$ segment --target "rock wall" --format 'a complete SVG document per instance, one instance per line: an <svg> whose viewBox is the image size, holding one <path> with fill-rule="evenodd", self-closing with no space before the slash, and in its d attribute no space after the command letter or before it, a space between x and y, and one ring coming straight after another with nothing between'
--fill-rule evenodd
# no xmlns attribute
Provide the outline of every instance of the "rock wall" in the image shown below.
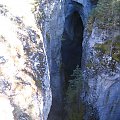
<svg viewBox="0 0 120 120"><path fill-rule="evenodd" d="M111 28L107 27L107 23L106 25L106 29L104 25L104 28L100 27L101 26L97 24L97 19L94 23L92 29L88 24L88 17L91 10L97 4L98 0L72 0L66 2L65 14L66 18L72 13L75 11L78 11L83 21L84 27L85 27L84 34L83 46L82 61L82 68L85 84L83 96L84 101L86 101L87 106L87 114L84 118L88 120L94 119L107 120L113 120L111 119L119 120L120 110L120 104L119 106L120 98L118 92L120 92L119 86L120 82L120 59L119 55L120 55L119 51L120 51L119 47L119 42L120 38L119 37L120 31L118 27L114 26ZM89 31L87 30L88 27L92 30L90 35ZM118 14L112 12L113 16L114 16ZM106 21L98 21L103 23ZM117 19L116 17L113 21ZM111 23L114 25L115 23ZM70 35L72 35L70 31Z"/></svg>
<svg viewBox="0 0 120 120"><path fill-rule="evenodd" d="M39 16L39 14L37 10L39 9L39 3L38 1L36 2L32 0L22 0L18 1L14 0L8 1L10 0L1 0L0 3L0 109L1 113L0 118L2 120L23 120L21 119L30 120L47 120L47 117L50 109L52 98L50 86L50 76L48 62L43 40L43 35L42 37L41 31L37 25L35 16Z"/></svg>
<svg viewBox="0 0 120 120"><path fill-rule="evenodd" d="M80 15L84 24L85 24L87 20L88 14L89 13L91 8L91 4L90 1L84 1L86 2L80 1L74 1L70 0L64 1L65 0L57 1L59 0L55 1L54 0L50 1L45 2L40 6L45 8L44 11L46 18L42 25L43 25L44 30L43 32L44 36L44 40L46 44L46 49L49 62L51 78L51 84L53 99L51 110L49 116L48 120L59 120L63 119L62 116L63 103L62 96L63 84L64 80L63 71L61 71L62 64L61 63L61 40L62 40L65 21L65 17L66 18L76 10ZM68 33L70 34L69 31Z"/></svg>
<svg viewBox="0 0 120 120"><path fill-rule="evenodd" d="M111 29L102 29L97 25L95 21L90 34L87 29L87 23L88 17L92 7L96 4L98 0L50 0L43 0L39 1L35 0L22 0L18 1L14 0L1 0L0 3L0 113L1 111L0 120L19 120L23 119L28 120L47 120L63 120L62 116L63 104L63 78L64 80L63 72L61 69L62 65L61 60L61 42L63 35L64 27L67 32L72 39L73 35L73 31L69 31L70 26L70 20L68 20L68 24L64 25L65 19L69 18L71 14L75 12L79 13L81 18L85 29L84 32L84 38L82 46L83 47L82 60L82 69L84 80L87 85L85 85L83 94L82 95L84 101L88 107L86 111L85 120L98 119L97 116L101 120L119 120L120 110L120 94L119 96L120 88L120 60L119 53L120 49L119 34L119 28ZM91 105L93 110L89 109ZM51 87L52 89L52 95L51 92Z"/></svg>
<svg viewBox="0 0 120 120"><path fill-rule="evenodd" d="M84 26L87 22L87 20L92 7L91 1L89 0L68 0L67 2L66 0L65 9L65 17L69 16L71 14L75 11L78 11L82 19Z"/></svg>
<svg viewBox="0 0 120 120"><path fill-rule="evenodd" d="M51 81L51 85L53 98L51 110L48 119L51 120L61 120L65 118L62 118L63 106L63 100L62 95L63 89L64 83L63 85L64 79L63 71L61 70L62 66L61 59L61 42L63 35L64 27L66 28L68 28L64 26L65 22L65 18L66 18L76 10L80 15L82 19L83 24L85 25L87 21L88 16L88 12L89 14L91 8L91 4L90 1L74 1L70 0L66 1L62 0L60 1L56 0L58 1L51 0L53 1L43 1L40 8L44 10L45 20L44 20L42 25L41 25L44 29L43 31L45 46L47 52L48 60L50 68ZM69 32L68 30L68 34L71 35Z"/></svg>
<svg viewBox="0 0 120 120"><path fill-rule="evenodd" d="M120 109L119 106L120 97L118 93L119 93L119 89L120 71L119 57L114 59L109 55L107 54L111 52L111 43L114 44L116 50L117 48L118 53L114 53L119 55L119 48L115 45L120 43L118 41L119 30L118 28L114 30L114 29L105 30L107 29L100 29L96 24L96 22L93 24L91 36L86 29L87 27L88 17L92 7L97 4L97 0L76 0L58 1L51 0L53 1L44 1L41 7L43 6L45 8L44 11L46 18L42 25L43 25L44 31L43 30L44 40L45 44L50 68L51 82L51 83L53 98L52 106L49 118L49 120L61 120L62 103L62 80L60 76L61 56L60 50L61 48L62 32L63 34L65 20L69 15L76 11L79 13L82 19L84 27L85 27L84 34L83 48L82 59L82 67L83 75L85 83L87 83L87 88L85 85L83 96L84 101L85 101L88 106L93 106L89 109L86 105L87 112L86 110L87 114L85 117L86 120L96 119L105 120L113 120L111 119L119 120ZM116 43L115 43L110 39L115 39ZM72 38L70 33L68 32ZM108 51L106 49L107 47Z"/></svg>
<svg viewBox="0 0 120 120"><path fill-rule="evenodd" d="M44 1L41 5L41 8L45 8L42 10L44 10L45 20L44 20L42 25L44 29L43 32L45 45L47 53L49 65L50 67L50 76L52 92L52 97L53 95L51 110L49 115L48 120L61 120L62 118L62 87L61 70L61 40L64 27L64 0L53 0L45 2Z"/></svg>
<svg viewBox="0 0 120 120"><path fill-rule="evenodd" d="M110 29L101 29L96 23L96 21L95 21L93 26L91 35L88 34L89 32L85 30L84 36L83 49L83 61L82 59L83 65L83 72L84 80L88 83L88 87L86 88L86 92L84 97L88 104L93 106L93 108L97 109L97 110L99 117L100 120L110 120L114 119L115 120L119 120L120 118L120 94L119 96L120 88L120 62L116 55L119 55L119 32L119 28L117 27ZM87 118L89 120L90 116L89 114Z"/></svg>

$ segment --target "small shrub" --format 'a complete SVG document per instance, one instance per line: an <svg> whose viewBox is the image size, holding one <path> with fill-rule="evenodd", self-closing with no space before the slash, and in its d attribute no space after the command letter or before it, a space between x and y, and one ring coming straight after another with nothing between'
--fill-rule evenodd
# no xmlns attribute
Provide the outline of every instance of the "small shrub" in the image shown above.
<svg viewBox="0 0 120 120"><path fill-rule="evenodd" d="M67 120L82 120L83 116L84 111L83 113L84 107L83 105L80 101L80 95L82 91L83 85L81 71L79 67L78 65L74 71L73 69L73 74L70 76L74 78L73 79L68 81L70 82L69 83L68 88L66 94L66 102L65 109L67 112Z"/></svg>

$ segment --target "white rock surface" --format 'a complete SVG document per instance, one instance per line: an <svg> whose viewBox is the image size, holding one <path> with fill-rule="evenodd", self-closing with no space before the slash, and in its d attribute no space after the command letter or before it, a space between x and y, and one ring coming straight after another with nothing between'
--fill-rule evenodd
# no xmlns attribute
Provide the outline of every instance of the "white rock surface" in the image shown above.
<svg viewBox="0 0 120 120"><path fill-rule="evenodd" d="M35 6L34 0L10 0L12 1L6 0L0 0L0 112L1 110L0 120L36 120L47 120L47 118L50 108L52 99L50 85L50 77L49 70L46 53L44 46L43 37L40 30L36 24L36 20L34 15L38 14L36 11L32 13L32 10Z"/></svg>

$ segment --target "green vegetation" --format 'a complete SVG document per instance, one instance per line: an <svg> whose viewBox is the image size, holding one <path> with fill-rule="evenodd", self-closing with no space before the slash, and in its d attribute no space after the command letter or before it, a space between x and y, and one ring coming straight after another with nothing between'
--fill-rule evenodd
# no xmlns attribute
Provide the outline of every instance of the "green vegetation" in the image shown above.
<svg viewBox="0 0 120 120"><path fill-rule="evenodd" d="M120 35L118 36L116 36L115 41L113 43L112 48L113 46L112 53L112 58L118 62L120 62Z"/></svg>
<svg viewBox="0 0 120 120"><path fill-rule="evenodd" d="M67 100L65 107L66 112L67 110L67 120L81 120L83 119L84 111L83 113L84 109L84 105L81 101L80 95L82 91L83 85L82 77L80 68L79 67L78 65L75 70L74 70L72 75L70 76L74 78L73 79L68 81L70 82L69 83L68 88L66 94L66 102Z"/></svg>
<svg viewBox="0 0 120 120"><path fill-rule="evenodd" d="M86 66L87 67L90 69L93 67L94 67L95 64L92 60L91 58L87 63Z"/></svg>
<svg viewBox="0 0 120 120"><path fill-rule="evenodd" d="M116 26L120 26L120 0L99 0L97 5L95 9L94 8L89 18L88 23L88 32L90 32L91 34L93 24L96 19L97 26L102 29L106 29L115 28Z"/></svg>
<svg viewBox="0 0 120 120"><path fill-rule="evenodd" d="M113 38L111 39L113 40L107 40L103 43L97 44L99 43L95 44L94 48L96 51L96 55L99 60L100 63L102 67L108 68L113 71L117 70L116 69L117 62L118 63L120 63L120 37L119 35Z"/></svg>
<svg viewBox="0 0 120 120"><path fill-rule="evenodd" d="M120 62L120 36L117 36L113 39L115 40L108 40L105 42L101 44L97 44L96 43L95 48L97 52L97 56L102 58L103 56L107 55L111 57L111 58L117 62Z"/></svg>
<svg viewBox="0 0 120 120"><path fill-rule="evenodd" d="M95 50L96 50L98 54L97 55L98 57L102 57L106 54L110 54L111 44L112 44L112 40L107 40L107 41L101 44L97 44L99 43L95 44Z"/></svg>
<svg viewBox="0 0 120 120"><path fill-rule="evenodd" d="M71 76L75 78L73 80L69 80L69 85L67 90L67 94L66 94L69 99L69 102L74 102L73 98L76 96L76 92L80 91L80 90L82 87L82 80L81 71L78 65L75 70L74 70L72 75Z"/></svg>
<svg viewBox="0 0 120 120"><path fill-rule="evenodd" d="M117 35L119 31L120 23L120 0L99 0L97 5L92 11L90 16L88 20L87 30L90 36L91 32L92 34L93 24L99 28L97 29L101 29L106 31L106 35L108 35L108 38L104 42L99 44L98 42L94 47L96 51L96 55L99 60L100 66L102 66L97 69L99 70L103 68L101 67L106 68L110 68L113 72L116 68L116 64L119 63L120 63L120 35ZM96 67L94 62L89 61L86 66L91 69L92 68L97 68L97 64L96 62Z"/></svg>
<svg viewBox="0 0 120 120"><path fill-rule="evenodd" d="M92 59L93 58L89 58L89 60L87 62L86 67L91 70L92 69L94 69L96 75L98 73L103 69L107 69L106 68L113 72L114 71L116 71L116 67L119 62L120 64L120 35L117 35L116 37L109 39L102 43L97 43L94 45L94 49L96 52L96 57L99 61L99 62L94 60L94 58Z"/></svg>

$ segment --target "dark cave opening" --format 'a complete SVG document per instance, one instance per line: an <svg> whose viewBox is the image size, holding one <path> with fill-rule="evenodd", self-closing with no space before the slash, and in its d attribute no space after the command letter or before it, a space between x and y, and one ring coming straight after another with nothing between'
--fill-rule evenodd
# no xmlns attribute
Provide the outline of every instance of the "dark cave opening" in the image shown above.
<svg viewBox="0 0 120 120"><path fill-rule="evenodd" d="M64 71L65 82L66 82L71 78L69 78L71 74L72 74L74 69L75 69L78 64L81 69L81 65L82 51L82 46L83 36L83 32L84 28L82 20L78 12L76 11L73 12L73 13L66 17L65 22L65 26L62 38L62 44L61 49L62 59L62 63Z"/></svg>
<svg viewBox="0 0 120 120"><path fill-rule="evenodd" d="M59 98L59 93L57 92L53 93L53 99L51 109L48 118L48 120L68 120L68 117L66 116L65 103L64 98L65 100L65 95L67 88L68 85L67 85L70 78L70 76L73 72L73 71L78 64L80 68L81 66L82 50L83 32L84 28L82 20L78 11L74 10L71 14L67 16L65 20L64 29L62 37L61 50L62 63L61 66L62 66L60 72L61 70L61 76L60 74L61 80L60 79L61 83L60 82L59 87L55 88L55 87L56 86L52 85L53 89L58 89L56 90L60 91L59 88L61 89L61 98ZM55 82L55 81L52 81L52 84ZM55 84L57 83L58 85L57 81Z"/></svg>
<svg viewBox="0 0 120 120"><path fill-rule="evenodd" d="M61 52L62 58L62 62L64 78L63 83L64 83L63 92L63 99L65 99L63 105L64 112L63 113L63 120L65 120L74 119L79 120L83 118L79 116L84 116L81 114L84 114L83 107L84 106L80 100L80 93L76 90L77 93L74 94L74 90L69 87L71 87L69 81L71 81L71 79L74 83L72 84L75 84L76 83L75 78L75 76L70 76L73 74L73 70L75 70L78 65L80 69L81 67L82 51L82 47L83 37L84 27L83 22L80 15L78 11L74 10L70 15L66 17L65 21L64 30L62 38ZM71 116L70 114L74 114L74 117L73 115ZM72 97L67 97L70 95ZM68 102L69 100L70 104ZM80 82L78 83L80 84ZM75 87L77 87L76 85ZM78 86L80 87L82 86Z"/></svg>

